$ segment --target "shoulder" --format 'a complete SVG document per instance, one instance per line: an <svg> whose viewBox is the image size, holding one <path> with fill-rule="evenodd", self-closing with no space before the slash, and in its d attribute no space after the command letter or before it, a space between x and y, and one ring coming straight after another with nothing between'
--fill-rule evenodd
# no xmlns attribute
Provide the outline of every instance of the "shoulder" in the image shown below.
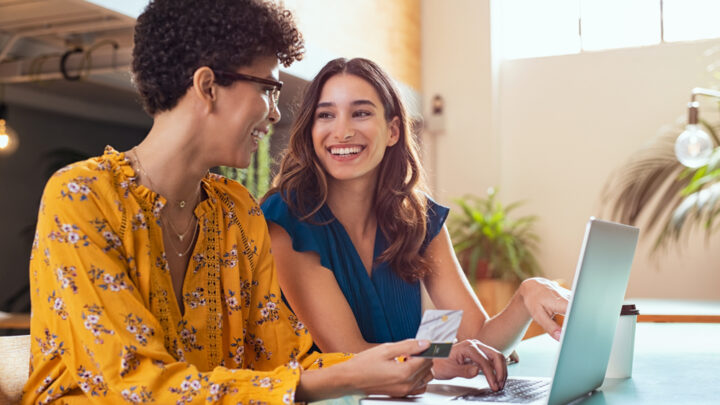
<svg viewBox="0 0 720 405"><path fill-rule="evenodd" d="M297 216L294 210L280 192L275 192L267 197L261 206L264 215L267 221L275 223L283 227L290 235L294 239L300 233L304 238L309 233L322 232L324 220L317 214L309 221L304 220Z"/></svg>
<svg viewBox="0 0 720 405"><path fill-rule="evenodd" d="M288 235L292 243L293 249L298 252L314 252L320 255L323 267L332 268L327 261L328 240L329 230L327 226L327 222L312 223L302 220L294 214L290 207L278 191L266 198L262 205L263 212L267 221L279 225ZM316 215L314 219L323 220Z"/></svg>
<svg viewBox="0 0 720 405"><path fill-rule="evenodd" d="M48 225L52 228L61 225L82 231L86 235L100 234L109 231L122 235L122 225L125 211L120 190L116 183L117 178L114 172L116 167L102 157L97 157L69 165L59 170L53 174L46 184L38 212L38 229L45 229ZM116 243L116 238L112 238L111 242Z"/></svg>
<svg viewBox="0 0 720 405"><path fill-rule="evenodd" d="M439 204L433 200L430 196L426 195L427 205L426 215L427 215L426 233L421 250L422 254L429 244L441 231L449 214L449 208Z"/></svg>
<svg viewBox="0 0 720 405"><path fill-rule="evenodd" d="M279 192L275 192L267 197L263 202L261 207L267 220L284 224L291 221L295 221L298 219L292 213L290 208L286 201L284 200Z"/></svg>
<svg viewBox="0 0 720 405"><path fill-rule="evenodd" d="M218 174L211 174L208 177L208 181L211 187L215 192L221 201L227 208L235 211L239 216L243 217L248 216L247 220L252 220L252 218L262 218L262 212L257 201L252 195L248 189L240 183L236 181Z"/></svg>
<svg viewBox="0 0 720 405"><path fill-rule="evenodd" d="M449 208L434 201L430 196L426 194L427 208L427 216L429 221L435 220L444 223L448 215L450 210Z"/></svg>
<svg viewBox="0 0 720 405"><path fill-rule="evenodd" d="M114 178L111 165L101 156L71 164L55 172L47 182L43 194L44 201L85 202L91 203L103 200L107 194L111 192L114 187Z"/></svg>

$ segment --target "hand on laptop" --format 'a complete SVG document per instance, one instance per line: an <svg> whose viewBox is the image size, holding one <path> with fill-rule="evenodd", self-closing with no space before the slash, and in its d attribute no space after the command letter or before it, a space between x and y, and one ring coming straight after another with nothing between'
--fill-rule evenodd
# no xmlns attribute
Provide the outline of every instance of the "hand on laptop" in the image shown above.
<svg viewBox="0 0 720 405"><path fill-rule="evenodd" d="M474 378L481 370L484 374L492 391L498 391L504 387L507 376L507 365L503 354L491 347L484 344L478 340L472 339L468 339L454 344L448 358L442 359L435 359L433 363L433 374L436 379L448 379L456 377Z"/></svg>
<svg viewBox="0 0 720 405"><path fill-rule="evenodd" d="M519 290L523 298L523 302L531 317L551 336L556 340L560 340L561 330L561 326L557 325L553 319L556 314L564 315L567 310L570 294L569 290L560 286L557 282L542 278L531 278L522 282Z"/></svg>

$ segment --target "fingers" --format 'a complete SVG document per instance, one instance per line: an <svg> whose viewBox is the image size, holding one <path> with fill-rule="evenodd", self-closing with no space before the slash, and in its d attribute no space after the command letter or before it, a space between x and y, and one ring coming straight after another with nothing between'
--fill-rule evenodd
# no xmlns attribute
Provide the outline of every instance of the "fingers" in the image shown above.
<svg viewBox="0 0 720 405"><path fill-rule="evenodd" d="M474 364L469 364L464 366L463 367L463 371L462 376L466 378L472 378L476 377L479 373L480 371L480 367Z"/></svg>
<svg viewBox="0 0 720 405"><path fill-rule="evenodd" d="M475 340L469 340L462 342L465 346L462 355L466 359L463 363L471 362L465 370L468 373L475 371L477 376L477 369L473 370L471 367L479 367L483 372L492 390L497 391L503 387L507 372L504 358L501 353Z"/></svg>
<svg viewBox="0 0 720 405"><path fill-rule="evenodd" d="M428 348L430 342L411 339L399 342L384 344L375 347L359 354L351 360L362 359L358 366L367 366L374 367L374 371L369 374L363 373L369 379L361 390L367 394L384 394L397 397L401 397L413 392L424 392L427 381L432 379L431 367L433 362L429 359L418 357L411 357L412 354L420 353Z"/></svg>
<svg viewBox="0 0 720 405"><path fill-rule="evenodd" d="M559 287L562 291L557 291L557 295L555 299L550 303L548 307L553 313L558 314L565 315L569 304L569 290Z"/></svg>
<svg viewBox="0 0 720 405"><path fill-rule="evenodd" d="M432 367L430 370L421 375L417 382L415 386L407 395L418 395L423 393L426 389L428 384L433 378Z"/></svg>
<svg viewBox="0 0 720 405"><path fill-rule="evenodd" d="M556 340L560 340L561 327L557 325L550 315L545 311L540 310L536 312L533 317L536 322L552 337Z"/></svg>
<svg viewBox="0 0 720 405"><path fill-rule="evenodd" d="M560 340L561 329L552 318L556 314L566 314L569 302L570 291L562 287L556 282L541 278L535 279L528 279L525 290L525 301L527 308L535 321L551 336L556 340Z"/></svg>
<svg viewBox="0 0 720 405"><path fill-rule="evenodd" d="M397 397L401 397L409 395L418 395L425 392L427 384L433 379L432 366L432 361L428 359L417 358L413 358L412 361L408 361L405 367L409 367L416 363L420 364L416 369L400 382L391 386L392 391L389 395Z"/></svg>
<svg viewBox="0 0 720 405"><path fill-rule="evenodd" d="M483 372L490 387L493 391L497 391L501 388L497 381L497 377L494 372L493 368L488 360L485 359L478 364Z"/></svg>
<svg viewBox="0 0 720 405"><path fill-rule="evenodd" d="M507 378L507 364L504 357L501 352L496 355L489 356L493 366L499 387L499 389L503 389Z"/></svg>
<svg viewBox="0 0 720 405"><path fill-rule="evenodd" d="M428 340L407 339L399 342L381 345L385 351L385 356L390 359L421 353L429 347L430 343Z"/></svg>

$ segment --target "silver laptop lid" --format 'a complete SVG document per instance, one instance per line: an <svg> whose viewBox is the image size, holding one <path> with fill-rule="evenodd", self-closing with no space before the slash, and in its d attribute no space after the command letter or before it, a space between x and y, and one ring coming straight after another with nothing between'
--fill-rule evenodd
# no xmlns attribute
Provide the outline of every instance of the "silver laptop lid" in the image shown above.
<svg viewBox="0 0 720 405"><path fill-rule="evenodd" d="M564 404L597 388L602 384L608 363L614 335L628 282L630 271L639 234L639 228L600 220L591 217L588 223L572 289L573 293L568 308L568 315L565 319L557 361L548 404Z"/></svg>

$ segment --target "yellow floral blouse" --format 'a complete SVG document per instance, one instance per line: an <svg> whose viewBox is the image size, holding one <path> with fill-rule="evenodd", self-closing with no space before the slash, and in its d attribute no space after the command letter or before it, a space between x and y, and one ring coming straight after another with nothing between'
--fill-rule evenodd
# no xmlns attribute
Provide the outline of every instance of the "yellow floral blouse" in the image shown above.
<svg viewBox="0 0 720 405"><path fill-rule="evenodd" d="M60 398L59 403L132 403L185 404L194 403L271 404L292 402L302 369L332 364L348 358L340 354L306 354L313 343L308 332L282 301L270 249L267 226L259 206L242 185L211 173L202 180L207 197L195 210L200 226L199 234L183 283L184 315L179 311L165 255L158 214L167 200L134 181L134 171L124 155L107 146L104 155L63 168L50 179L43 194L30 264L32 310L30 375L21 401L26 404L47 403Z"/></svg>

